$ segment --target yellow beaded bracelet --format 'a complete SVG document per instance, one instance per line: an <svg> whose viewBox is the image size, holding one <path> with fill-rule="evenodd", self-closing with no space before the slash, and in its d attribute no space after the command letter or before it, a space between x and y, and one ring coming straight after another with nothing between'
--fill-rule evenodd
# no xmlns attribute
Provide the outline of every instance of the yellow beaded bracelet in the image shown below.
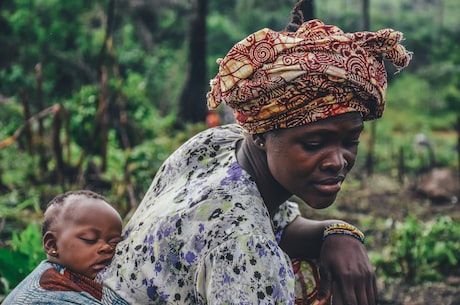
<svg viewBox="0 0 460 305"><path fill-rule="evenodd" d="M348 235L353 237L357 239L363 243L364 245L364 235L359 229L352 225L344 223L336 223L328 225L324 228L323 235L323 240L325 240L329 235L338 234Z"/></svg>

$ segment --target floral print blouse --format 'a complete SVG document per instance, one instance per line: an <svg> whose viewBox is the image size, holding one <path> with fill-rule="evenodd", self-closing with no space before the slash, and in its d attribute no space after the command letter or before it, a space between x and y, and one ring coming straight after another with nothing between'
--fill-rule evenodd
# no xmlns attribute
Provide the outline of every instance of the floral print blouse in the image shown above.
<svg viewBox="0 0 460 305"><path fill-rule="evenodd" d="M289 202L282 204L278 213L271 219L253 178L237 164L235 149L237 141L244 137L244 131L239 125L232 124L206 130L192 138L172 154L160 168L142 202L125 227L123 241L118 244L117 251L112 263L103 275L103 281L131 304L294 304L294 276L290 259L281 249L278 244L283 228L300 214L296 204Z"/></svg>

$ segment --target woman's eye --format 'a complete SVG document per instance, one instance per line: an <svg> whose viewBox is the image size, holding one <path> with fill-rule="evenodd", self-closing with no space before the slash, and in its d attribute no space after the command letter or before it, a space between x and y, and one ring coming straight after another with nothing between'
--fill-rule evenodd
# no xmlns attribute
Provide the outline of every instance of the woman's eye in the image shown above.
<svg viewBox="0 0 460 305"><path fill-rule="evenodd" d="M322 144L319 142L305 142L307 143L303 143L303 147L307 150L316 150L320 148L321 148Z"/></svg>
<svg viewBox="0 0 460 305"><path fill-rule="evenodd" d="M358 140L352 140L348 141L345 143L346 147L354 147L359 145L360 141Z"/></svg>

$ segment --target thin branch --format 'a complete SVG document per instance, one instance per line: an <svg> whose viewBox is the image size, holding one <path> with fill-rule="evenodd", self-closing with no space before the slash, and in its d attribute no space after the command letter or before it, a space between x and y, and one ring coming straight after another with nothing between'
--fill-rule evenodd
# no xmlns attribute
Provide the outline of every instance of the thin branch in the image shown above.
<svg viewBox="0 0 460 305"><path fill-rule="evenodd" d="M13 133L13 135L1 141L0 142L0 149L6 148L15 142L25 129L25 128L29 126L33 123L42 119L49 115L58 113L61 107L59 104L57 104L43 110L37 114L31 117L20 127Z"/></svg>

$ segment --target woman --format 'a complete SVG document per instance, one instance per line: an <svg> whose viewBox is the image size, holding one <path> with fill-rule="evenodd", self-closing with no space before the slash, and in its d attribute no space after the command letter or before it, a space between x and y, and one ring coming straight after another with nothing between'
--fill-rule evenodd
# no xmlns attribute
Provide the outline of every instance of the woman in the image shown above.
<svg viewBox="0 0 460 305"><path fill-rule="evenodd" d="M238 123L209 129L193 137L170 156L161 167L139 207L127 225L113 262L104 275L104 282L132 304L295 304L295 278L292 259L318 259L320 276L316 304L325 304L332 293L334 304L376 304L377 294L374 273L363 244L364 236L357 228L338 220L316 221L302 217L296 204L288 201L294 194L313 208L324 208L333 203L344 179L355 163L359 136L363 129L363 121L381 117L385 104L386 74L382 59L388 59L401 68L407 65L412 55L399 44L403 34L388 29L373 33L343 33L338 27L325 25L319 19L301 24L301 14L296 10L290 28L292 32L277 32L267 29L256 32L234 46L223 60L219 60L220 70L212 81L207 103L213 110L223 101L232 108Z"/></svg>

